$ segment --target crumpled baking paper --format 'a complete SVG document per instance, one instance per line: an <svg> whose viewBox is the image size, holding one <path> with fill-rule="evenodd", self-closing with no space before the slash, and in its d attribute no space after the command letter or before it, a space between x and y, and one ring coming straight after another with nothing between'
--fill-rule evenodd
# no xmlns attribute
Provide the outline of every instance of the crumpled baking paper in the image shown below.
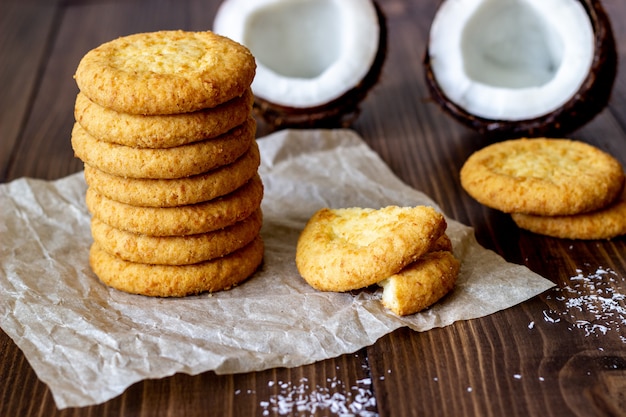
<svg viewBox="0 0 626 417"><path fill-rule="evenodd" d="M300 278L295 265L296 240L309 217L320 208L436 205L429 197L403 184L353 130L346 130L286 130L259 139L262 161L259 171L265 185L263 237L266 245L264 265L250 280L228 291L176 299L151 298L118 292L103 285L91 271L87 259L91 240L88 212L84 203L86 185L81 172L53 182L24 178L0 185L0 233L2 240L0 255L0 325L22 351L40 379L49 386L58 409L102 403L122 393L130 385L143 379L164 377L177 373L196 374L211 370L219 374L248 372L276 367L294 367L357 351L403 325L419 332L486 315L513 306L550 288L553 284L524 267L506 262L499 256L476 243L472 229L448 218L448 233L462 265L457 287L449 296L425 312L400 318L381 307L381 291L371 289L349 293L326 293L315 291Z"/></svg>

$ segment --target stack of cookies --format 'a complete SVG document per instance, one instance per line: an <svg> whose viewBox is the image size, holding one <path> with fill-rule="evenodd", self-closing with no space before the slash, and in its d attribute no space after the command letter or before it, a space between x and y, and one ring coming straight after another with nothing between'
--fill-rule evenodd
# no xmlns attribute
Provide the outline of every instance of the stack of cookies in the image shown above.
<svg viewBox="0 0 626 417"><path fill-rule="evenodd" d="M472 154L461 169L460 178L463 188L475 199L486 206L511 214L513 220L521 228L536 233L553 237L572 239L609 239L626 234L626 197L624 189L625 177L623 167L613 156L587 143L568 139L543 138L529 139L521 138L493 144Z"/></svg>
<svg viewBox="0 0 626 417"><path fill-rule="evenodd" d="M90 265L102 282L121 291L152 296L180 296L227 289L250 277L262 262L264 249L261 238L263 185L258 174L260 156L256 140L256 124L251 114L253 98L250 88L256 69L254 57L242 45L210 32L163 31L126 36L104 44L88 52L79 63L75 77L80 91L76 100L72 145L76 155L85 163L85 176L88 186L86 197L87 206L92 215L91 229L94 241L90 251Z"/></svg>

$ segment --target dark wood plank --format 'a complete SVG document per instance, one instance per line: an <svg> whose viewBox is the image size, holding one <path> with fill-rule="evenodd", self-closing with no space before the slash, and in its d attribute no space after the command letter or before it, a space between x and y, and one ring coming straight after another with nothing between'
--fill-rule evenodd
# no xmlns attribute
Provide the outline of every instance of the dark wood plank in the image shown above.
<svg viewBox="0 0 626 417"><path fill-rule="evenodd" d="M588 307L598 306L593 286L618 295L626 293L626 239L596 242L579 242L547 238L518 230L509 216L486 208L469 198L459 185L458 172L468 155L489 143L444 115L428 98L421 63L430 23L439 1L380 0L388 19L390 34L388 57L380 84L368 96L354 127L402 180L432 196L448 215L475 228L478 241L508 260L525 265L556 283L556 288L508 310L420 334L403 328L356 353L294 369L276 369L240 375L216 375L210 371L197 376L180 375L133 384L124 394L102 405L57 411L49 390L37 377L23 355L7 335L0 331L0 380L11 382L0 387L0 415L51 416L150 416L250 415L280 415L274 406L290 407L300 398L304 412L316 415L337 415L324 400L326 394L337 392L347 397L335 407L355 405L359 393L376 396L368 408L383 416L449 415L480 416L620 415L626 407L623 394L626 371L623 331L603 310L599 318ZM35 31L0 39L0 80L13 79L15 73L30 90L23 96L12 90L0 98L3 111L0 117L2 182L25 175L51 179L58 178L83 168L73 156L68 136L73 122L73 102L77 91L72 76L82 54L99 44L124 34L161 29L209 30L218 1L118 1L65 2L59 10L33 2L0 3L0 34L12 27L40 22ZM572 136L602 147L626 165L626 69L621 66L609 108ZM626 57L626 7L622 1L606 0L622 60ZM590 331L584 321L607 327L606 333ZM13 57L16 66L6 65L5 55ZM570 305L578 300L587 305L580 309ZM613 304L621 309L623 319L624 299ZM600 268L616 273L599 274ZM35 73L22 70L37 67Z"/></svg>
<svg viewBox="0 0 626 417"><path fill-rule="evenodd" d="M57 15L57 1L9 1L0 2L0 80L4 80L0 97L0 158L0 181L6 181L6 171L11 159L14 148L20 139L23 126L26 122L35 92L48 55L50 46L49 39L53 39Z"/></svg>

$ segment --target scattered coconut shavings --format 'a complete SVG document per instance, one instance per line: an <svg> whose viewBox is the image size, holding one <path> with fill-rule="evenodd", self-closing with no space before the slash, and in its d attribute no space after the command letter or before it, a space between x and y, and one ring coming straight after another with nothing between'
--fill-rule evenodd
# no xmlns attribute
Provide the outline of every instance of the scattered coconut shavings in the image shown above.
<svg viewBox="0 0 626 417"><path fill-rule="evenodd" d="M586 274L580 269L576 270L577 275L570 277L565 286L554 289L555 295L546 297L562 302L565 310L561 311L551 309L542 311L544 322L555 323L563 321L572 323L571 329L583 330L585 336L600 336L615 332L619 337L626 345L626 336L621 336L622 328L626 328L626 295L618 290L626 280L609 268L598 267L595 272ZM372 378L364 378L357 380L352 384L348 384L336 377L328 378L325 385L310 385L307 378L302 378L296 382L288 381L268 381L268 387L278 388L278 392L259 402L263 416L276 415L312 415L318 412L343 417L378 417L376 399L372 390ZM235 395L253 394L253 391L236 390ZM513 374L513 379L522 380L522 374ZM535 328L535 322L531 321L528 325L529 330ZM466 392L473 393L473 387L466 386ZM539 382L545 381L544 377L539 376ZM438 382L439 378L434 376L433 381ZM363 363L362 367L367 368L367 363Z"/></svg>
<svg viewBox="0 0 626 417"><path fill-rule="evenodd" d="M320 411L343 417L377 417L375 397L371 389L372 382L371 378L364 378L356 381L354 385L349 386L335 376L327 379L325 386L318 385L314 386L309 385L307 378L302 378L298 382L268 381L268 387L276 386L281 390L277 393L272 395L268 400L262 400L259 404L263 411L262 415L267 416L271 414L276 415L311 415Z"/></svg>
<svg viewBox="0 0 626 417"><path fill-rule="evenodd" d="M617 334L622 342L626 344L626 337L622 328L626 328L626 295L618 289L623 288L626 280L610 268L598 267L595 272L586 274L580 269L576 270L577 275L571 277L565 286L553 289L556 293L554 299L563 303L566 311L544 310L543 314L545 322L554 323L564 320L572 323L571 329L578 329L583 331L585 336L593 336L597 337L611 333Z"/></svg>

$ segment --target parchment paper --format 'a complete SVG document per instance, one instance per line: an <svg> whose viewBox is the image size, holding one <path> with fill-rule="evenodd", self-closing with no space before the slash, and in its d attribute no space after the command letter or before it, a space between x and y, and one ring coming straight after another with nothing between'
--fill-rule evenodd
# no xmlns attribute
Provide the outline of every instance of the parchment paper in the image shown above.
<svg viewBox="0 0 626 417"><path fill-rule="evenodd" d="M436 205L431 199L401 182L372 150L351 130L295 130L278 132L258 140L263 161L259 171L265 184L263 237L266 244L264 265L249 281L229 291L177 299L160 299L127 294L103 286L88 266L88 251L91 241L88 212L83 201L86 188L82 172L53 182L23 178L0 186L0 234L2 241L0 256L0 325L20 348L40 379L49 386L58 408L93 405L112 399L138 380L164 377L179 372L193 375L213 369L218 374L246 372L277 367L293 367L357 351L395 329L406 326L418 332L450 324L455 321L481 317L519 303L550 288L553 284L522 266L511 264L476 243L472 229L448 218L448 229L456 256L463 261L458 284L453 293L424 313L400 318L385 310L379 303L380 291L367 290L344 294L316 292L299 277L294 260L297 237L310 216L321 207L382 207L388 205Z"/></svg>

